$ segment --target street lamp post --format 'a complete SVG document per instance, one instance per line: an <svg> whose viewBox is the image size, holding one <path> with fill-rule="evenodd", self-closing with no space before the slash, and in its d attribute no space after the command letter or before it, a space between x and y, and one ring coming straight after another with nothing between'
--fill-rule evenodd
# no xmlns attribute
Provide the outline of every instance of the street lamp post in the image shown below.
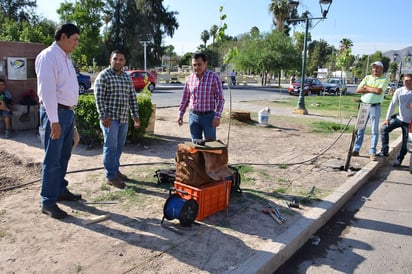
<svg viewBox="0 0 412 274"><path fill-rule="evenodd" d="M305 75L306 68L307 48L307 39L309 27L309 20L321 20L326 19L327 14L329 10L332 0L318 0L321 8L322 17L312 18L291 18L290 21L298 21L305 22L304 46L303 51L303 55L301 73L301 84L298 101L296 109L295 108L294 113L303 114L309 114L305 106L304 97ZM293 10L298 8L299 1L294 1L292 0L288 2L289 9ZM325 10L323 7L324 4Z"/></svg>
<svg viewBox="0 0 412 274"><path fill-rule="evenodd" d="M402 73L403 58L397 54L395 53L393 56L393 60L396 62L399 56L400 63L399 68L399 78L398 78L396 87L398 88L399 86L399 82L401 81ZM409 53L406 57L406 59L409 63L411 56Z"/></svg>
<svg viewBox="0 0 412 274"><path fill-rule="evenodd" d="M144 68L145 72L147 70L146 61L146 51L147 43L151 42L150 41L144 40L145 41L140 41L140 43L142 43L144 47Z"/></svg>

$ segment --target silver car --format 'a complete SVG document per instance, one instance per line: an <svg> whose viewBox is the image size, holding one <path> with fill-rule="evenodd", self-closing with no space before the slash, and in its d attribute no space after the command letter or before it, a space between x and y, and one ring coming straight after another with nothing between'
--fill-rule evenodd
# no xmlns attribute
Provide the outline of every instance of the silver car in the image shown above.
<svg viewBox="0 0 412 274"><path fill-rule="evenodd" d="M324 93L337 95L344 94L347 92L347 88L346 84L345 79L341 78L330 78L323 82L324 89Z"/></svg>

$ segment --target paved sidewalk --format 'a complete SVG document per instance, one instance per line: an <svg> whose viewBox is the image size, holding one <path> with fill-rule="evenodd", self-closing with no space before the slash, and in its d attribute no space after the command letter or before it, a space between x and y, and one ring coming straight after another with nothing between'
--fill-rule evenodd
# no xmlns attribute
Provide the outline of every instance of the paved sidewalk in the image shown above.
<svg viewBox="0 0 412 274"><path fill-rule="evenodd" d="M325 224L329 221L329 220L356 192L362 185L366 182L384 165L392 164L389 159L393 159L401 144L401 136L391 144L389 156L374 162L372 161L364 167L326 198L315 208L302 215L300 219L289 229L277 237L271 242L267 243L266 246L262 247L262 251L247 259L244 263L231 273L272 273L284 263L314 234Z"/></svg>

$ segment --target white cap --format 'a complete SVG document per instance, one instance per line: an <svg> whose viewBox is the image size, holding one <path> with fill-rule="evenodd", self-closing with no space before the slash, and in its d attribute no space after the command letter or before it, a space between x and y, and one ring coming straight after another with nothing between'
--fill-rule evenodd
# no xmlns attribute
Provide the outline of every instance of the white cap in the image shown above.
<svg viewBox="0 0 412 274"><path fill-rule="evenodd" d="M375 62L371 64L371 66L375 65L380 67L384 67L382 62L378 61Z"/></svg>

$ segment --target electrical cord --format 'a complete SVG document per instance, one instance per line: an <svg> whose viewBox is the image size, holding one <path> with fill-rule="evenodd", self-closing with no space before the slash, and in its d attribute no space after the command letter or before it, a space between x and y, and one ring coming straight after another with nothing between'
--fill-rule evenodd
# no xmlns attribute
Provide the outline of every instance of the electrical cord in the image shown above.
<svg viewBox="0 0 412 274"><path fill-rule="evenodd" d="M308 159L299 162L285 163L258 163L246 162L236 163L230 164L236 166L246 165L259 166L274 166L285 165L289 166L307 163L312 161L318 158L334 146L339 139L340 139L348 127L354 116L351 116L347 123L339 135L331 144L316 155ZM227 138L227 147L229 147L230 129L231 122L232 102L232 96L230 86L229 87L229 118ZM147 162L141 163L123 164L119 165L122 167L131 166L147 165L162 164L168 164L172 165L176 162L168 162L164 161L162 162ZM17 185L11 187L1 188L0 191L8 191L19 188L41 181L41 178L34 180L23 184ZM67 174L86 172L98 170L103 169L103 167L96 167L94 168L82 169L70 171L67 172Z"/></svg>
<svg viewBox="0 0 412 274"><path fill-rule="evenodd" d="M347 123L339 135L331 144L316 155L313 157L306 160L300 162L286 163L253 163L249 162L237 163L231 164L238 166L242 165L267 166L274 166L285 165L289 166L294 165L303 164L307 162L310 162L316 159L322 155L334 146L336 143L342 136L348 127L354 116L351 116Z"/></svg>

